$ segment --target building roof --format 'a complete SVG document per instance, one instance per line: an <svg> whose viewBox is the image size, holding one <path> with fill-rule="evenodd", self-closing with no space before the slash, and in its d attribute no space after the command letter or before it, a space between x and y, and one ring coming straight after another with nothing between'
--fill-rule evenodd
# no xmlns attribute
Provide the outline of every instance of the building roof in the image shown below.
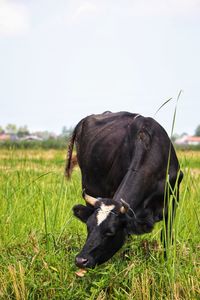
<svg viewBox="0 0 200 300"><path fill-rule="evenodd" d="M180 138L175 141L176 144L200 144L200 137L198 136L185 136L187 135L184 136Z"/></svg>
<svg viewBox="0 0 200 300"><path fill-rule="evenodd" d="M0 139L1 141L10 140L10 135L6 134L2 133L4 134L0 134Z"/></svg>
<svg viewBox="0 0 200 300"><path fill-rule="evenodd" d="M200 137L198 136L187 136L187 140L186 138L187 141L195 142L199 142L200 144Z"/></svg>

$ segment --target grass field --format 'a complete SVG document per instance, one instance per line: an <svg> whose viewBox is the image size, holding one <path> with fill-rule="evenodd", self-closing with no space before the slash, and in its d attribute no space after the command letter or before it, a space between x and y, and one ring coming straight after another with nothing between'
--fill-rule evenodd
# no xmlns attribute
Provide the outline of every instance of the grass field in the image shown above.
<svg viewBox="0 0 200 300"><path fill-rule="evenodd" d="M73 217L71 207L76 204L84 203L81 197L80 172L76 169L70 182L66 182L64 175L65 152L60 150L0 150L0 299L96 299L100 300L107 299L188 299L200 299L200 158L200 152L178 152L184 176L181 186L180 201L174 228L175 244L170 247L168 260L164 260L162 247L160 240L160 231L163 223L158 223L151 234L140 236L132 236L118 253L108 262L87 272L84 278L76 278L74 259L84 243L86 232L85 225Z"/></svg>

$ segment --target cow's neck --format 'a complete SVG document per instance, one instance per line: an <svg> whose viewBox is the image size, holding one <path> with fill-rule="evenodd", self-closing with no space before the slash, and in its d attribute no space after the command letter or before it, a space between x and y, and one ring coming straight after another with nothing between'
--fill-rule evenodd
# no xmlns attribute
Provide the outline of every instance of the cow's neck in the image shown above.
<svg viewBox="0 0 200 300"><path fill-rule="evenodd" d="M128 203L132 209L135 209L141 202L144 197L145 192L144 179L144 175L142 171L136 171L132 169L129 169L129 170L122 181L113 198L116 201L120 201L122 199Z"/></svg>

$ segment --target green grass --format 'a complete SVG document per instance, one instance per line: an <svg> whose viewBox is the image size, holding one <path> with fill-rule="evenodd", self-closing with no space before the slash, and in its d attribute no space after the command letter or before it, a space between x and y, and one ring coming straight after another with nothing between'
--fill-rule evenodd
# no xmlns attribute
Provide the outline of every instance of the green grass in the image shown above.
<svg viewBox="0 0 200 300"><path fill-rule="evenodd" d="M181 185L180 202L174 228L175 244L168 249L168 260L164 260L162 246L160 240L160 232L163 225L159 222L151 234L130 237L122 249L108 262L87 272L84 278L76 278L74 259L84 243L86 232L86 226L73 217L71 208L78 203L84 203L81 196L80 172L76 168L70 182L66 182L63 175L66 152L59 150L0 150L0 157L0 299L108 299L200 299L200 265L199 261L200 243L200 152L178 152L185 176Z"/></svg>

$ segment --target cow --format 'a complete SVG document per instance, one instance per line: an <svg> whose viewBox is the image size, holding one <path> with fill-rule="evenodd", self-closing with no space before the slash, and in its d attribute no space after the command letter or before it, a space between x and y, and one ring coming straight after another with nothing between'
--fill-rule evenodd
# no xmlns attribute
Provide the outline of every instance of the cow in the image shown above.
<svg viewBox="0 0 200 300"><path fill-rule="evenodd" d="M168 199L171 194L174 200L172 206L175 210L175 203L179 197L179 186L182 180L183 176L174 148L166 132L161 125L152 118L129 112L119 112L115 113L107 112L106 113L87 116L78 123L73 132L68 147L67 161L65 169L66 176L70 178L72 171L72 154L74 143L76 147L78 164L81 171L83 196L87 205L77 205L73 207L74 215L87 225L87 239L81 251L75 258L76 265L81 268L91 268L107 261L120 249L125 242L127 236L134 234L142 234L151 232L155 223L164 219L168 221Z"/></svg>

